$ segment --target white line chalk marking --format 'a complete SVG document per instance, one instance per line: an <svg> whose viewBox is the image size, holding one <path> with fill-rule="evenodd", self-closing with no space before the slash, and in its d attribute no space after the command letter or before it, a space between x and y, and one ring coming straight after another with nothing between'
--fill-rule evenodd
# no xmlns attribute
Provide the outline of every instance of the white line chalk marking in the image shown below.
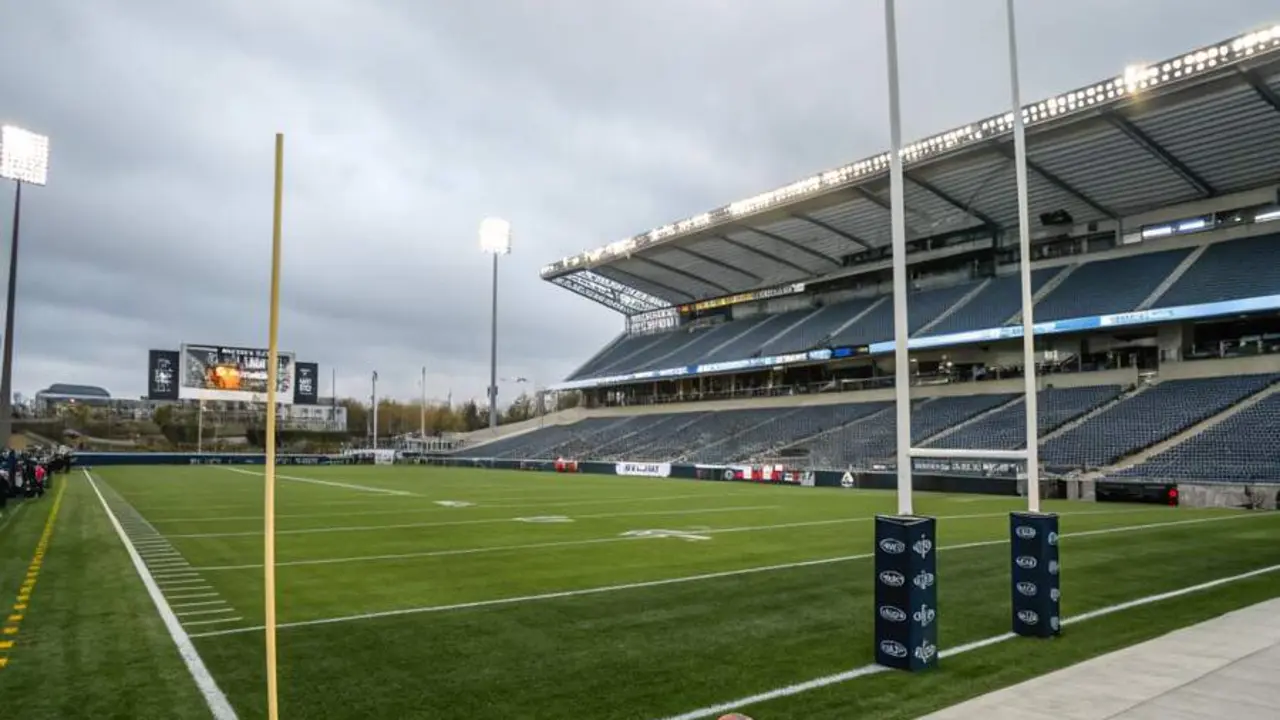
<svg viewBox="0 0 1280 720"><path fill-rule="evenodd" d="M379 494L398 496L413 496L417 494L411 492L347 483L295 476L276 474L275 479L280 480L334 487L344 489ZM264 474L238 468L222 466L222 470L262 478Z"/></svg>
<svg viewBox="0 0 1280 720"><path fill-rule="evenodd" d="M799 694L862 677L888 671L887 667L872 664L841 673L822 677L758 694L668 717L662 720L700 720L718 716L753 705ZM1091 611L1061 620L1064 626L1087 621L1138 607L1184 596L1280 570L1280 565L1273 565L1248 572L1203 583L1160 594L1148 596ZM1006 633L941 651L938 658L943 659L1007 641L1016 637L1013 633Z"/></svg>
<svg viewBox="0 0 1280 720"><path fill-rule="evenodd" d="M492 524L502 524L514 522L547 523L573 522L574 519L566 516L543 516L531 518L497 518L384 525L346 526L334 526L288 530L277 530L276 535L288 535L389 530ZM774 505L758 505L663 511L649 511L579 515L575 519L600 519L658 515L682 515L775 509L780 506ZM169 537L177 538L261 537L263 532L259 531L216 533L174 534Z"/></svg>
<svg viewBox="0 0 1280 720"><path fill-rule="evenodd" d="M409 615L495 607L624 591L698 582L770 572L820 566L873 558L873 553L860 554L795 562L647 581L453 604L399 609L328 618L280 623L277 628L294 628ZM1267 514L1241 514L1117 527L1061 534L1061 539L1103 535L1238 519L1267 517ZM938 552L1004 545L1009 541L1005 539L981 541L939 547ZM202 637L262 631L263 625L197 634L192 637Z"/></svg>
<svg viewBox="0 0 1280 720"><path fill-rule="evenodd" d="M86 470L82 470L108 518L129 555L135 568L191 675L201 692L215 720L236 720L238 716L212 676L159 588L90 474Z"/></svg>

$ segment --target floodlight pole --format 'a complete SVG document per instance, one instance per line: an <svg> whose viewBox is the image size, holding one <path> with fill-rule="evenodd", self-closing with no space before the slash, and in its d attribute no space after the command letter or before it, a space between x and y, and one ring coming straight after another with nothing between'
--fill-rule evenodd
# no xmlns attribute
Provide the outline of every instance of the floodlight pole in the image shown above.
<svg viewBox="0 0 1280 720"><path fill-rule="evenodd" d="M1019 225L1021 312L1023 336L1024 385L1027 497L1028 511L1034 513L1040 512L1040 494L1038 456L1038 407L1033 308L1033 297L1031 281L1031 248L1025 127L1020 99L1020 88L1014 0L1006 0L1006 5L1013 121L1014 149Z"/></svg>
<svg viewBox="0 0 1280 720"><path fill-rule="evenodd" d="M496 430L498 423L498 417L497 398L498 394L497 377L497 337L498 303L498 263L499 253L494 251L492 261L492 290L491 313L491 343L490 366L489 409L489 424L491 430Z"/></svg>
<svg viewBox="0 0 1280 720"><path fill-rule="evenodd" d="M371 441L372 449L376 451L377 447L378 431L378 402L376 389L377 385L378 375L374 370L371 377Z"/></svg>
<svg viewBox="0 0 1280 720"><path fill-rule="evenodd" d="M23 182L16 179L11 245L7 285L7 296L3 343L3 367L0 371L0 449L7 449L12 432L12 368L15 316L17 272L19 252L20 222L21 199Z"/></svg>
<svg viewBox="0 0 1280 720"><path fill-rule="evenodd" d="M897 449L897 495L899 516L913 514L912 490L911 430L909 338L906 255L905 196L903 171L897 38L894 0L885 0L885 23L889 94L890 132L890 202L892 241L893 311L895 350L894 360Z"/></svg>

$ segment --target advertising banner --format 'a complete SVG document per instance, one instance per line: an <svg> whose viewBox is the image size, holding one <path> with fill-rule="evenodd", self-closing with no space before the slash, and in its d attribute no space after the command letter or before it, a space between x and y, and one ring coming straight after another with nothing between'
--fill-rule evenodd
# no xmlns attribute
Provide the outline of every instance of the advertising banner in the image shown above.
<svg viewBox="0 0 1280 720"><path fill-rule="evenodd" d="M660 477L665 478L671 476L671 465L668 463L649 463L623 462L616 465L616 474L622 476Z"/></svg>
<svg viewBox="0 0 1280 720"><path fill-rule="evenodd" d="M918 671L936 666L938 658L936 519L923 517L877 516L875 523L875 655L877 663L895 669Z"/></svg>
<svg viewBox="0 0 1280 720"><path fill-rule="evenodd" d="M1060 575L1058 537L1058 516L1054 514L1026 513L1010 513L1011 576L1012 588L1012 631L1020 636L1051 637L1060 634Z"/></svg>
<svg viewBox="0 0 1280 720"><path fill-rule="evenodd" d="M266 402L268 388L268 353L267 349L208 345L183 345L181 351L179 398L184 399L253 402ZM294 356L290 353L278 353L277 402L291 405L294 399L295 371Z"/></svg>
<svg viewBox="0 0 1280 720"><path fill-rule="evenodd" d="M300 405L313 405L318 403L318 397L319 367L317 363L295 362L295 385L293 403Z"/></svg>
<svg viewBox="0 0 1280 720"><path fill-rule="evenodd" d="M179 374L180 356L177 351L163 350L150 350L148 363L147 398L153 400L179 400Z"/></svg>

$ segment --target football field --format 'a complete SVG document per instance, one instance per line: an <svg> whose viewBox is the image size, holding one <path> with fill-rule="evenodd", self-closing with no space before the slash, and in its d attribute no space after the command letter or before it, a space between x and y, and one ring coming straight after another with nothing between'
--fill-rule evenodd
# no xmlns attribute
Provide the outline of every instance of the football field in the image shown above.
<svg viewBox="0 0 1280 720"><path fill-rule="evenodd" d="M893 493L712 482L396 466L279 468L277 519L280 692L282 718L652 719L713 717L737 706L755 718L909 717L1280 594L1280 514L1085 503L1046 503L1046 510L1061 513L1064 635L1052 642L1009 638L1008 511L1022 509L1021 499L918 493L916 511L938 517L940 669L918 676L876 671L872 663L873 518L896 510ZM0 516L0 601L22 600L0 671L3 710L15 717L210 718L211 708L243 718L265 717L262 472L251 466L102 467L58 478L54 493Z"/></svg>

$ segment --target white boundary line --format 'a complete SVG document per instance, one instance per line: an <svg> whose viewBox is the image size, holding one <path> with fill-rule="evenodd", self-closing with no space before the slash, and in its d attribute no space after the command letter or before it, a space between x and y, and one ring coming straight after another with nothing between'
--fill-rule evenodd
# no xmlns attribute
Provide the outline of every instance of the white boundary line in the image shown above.
<svg viewBox="0 0 1280 720"><path fill-rule="evenodd" d="M90 473L81 469L101 504L104 511L129 555L134 566L191 675L201 692L215 720L237 720L237 714L212 676L159 588L113 512L110 508Z"/></svg>
<svg viewBox="0 0 1280 720"><path fill-rule="evenodd" d="M274 477L279 480L284 480L339 488L344 489L378 494L398 496L414 496L418 494L412 492L368 486L287 475L276 474ZM238 468L223 466L217 466L222 469L231 472L247 475L261 479L263 474Z"/></svg>
<svg viewBox="0 0 1280 720"><path fill-rule="evenodd" d="M794 562L647 581L452 604L407 608L277 624L278 629L314 626L409 615L476 609L511 605L697 582L770 572L870 559L875 553L859 554ZM1086 537L1246 518L1260 518L1268 515L1250 513L1227 515L1167 522L1115 527L1061 534L1060 538ZM1008 543L1008 539L998 539L938 547L938 552L1004 545ZM255 626L193 634L197 638L262 631L264 626Z"/></svg>
<svg viewBox="0 0 1280 720"><path fill-rule="evenodd" d="M889 671L887 667L875 664L870 664L848 671L772 690L762 693L668 717L662 720L701 720L738 710L744 707L795 695L862 677ZM1164 593L1148 596L1098 609L1064 619L1061 624L1068 625L1087 621L1146 605L1180 597L1273 572L1280 571L1280 565L1273 565L1236 575L1222 578ZM1006 641L1017 637L1012 633L1006 633L941 651L938 658L943 659Z"/></svg>

